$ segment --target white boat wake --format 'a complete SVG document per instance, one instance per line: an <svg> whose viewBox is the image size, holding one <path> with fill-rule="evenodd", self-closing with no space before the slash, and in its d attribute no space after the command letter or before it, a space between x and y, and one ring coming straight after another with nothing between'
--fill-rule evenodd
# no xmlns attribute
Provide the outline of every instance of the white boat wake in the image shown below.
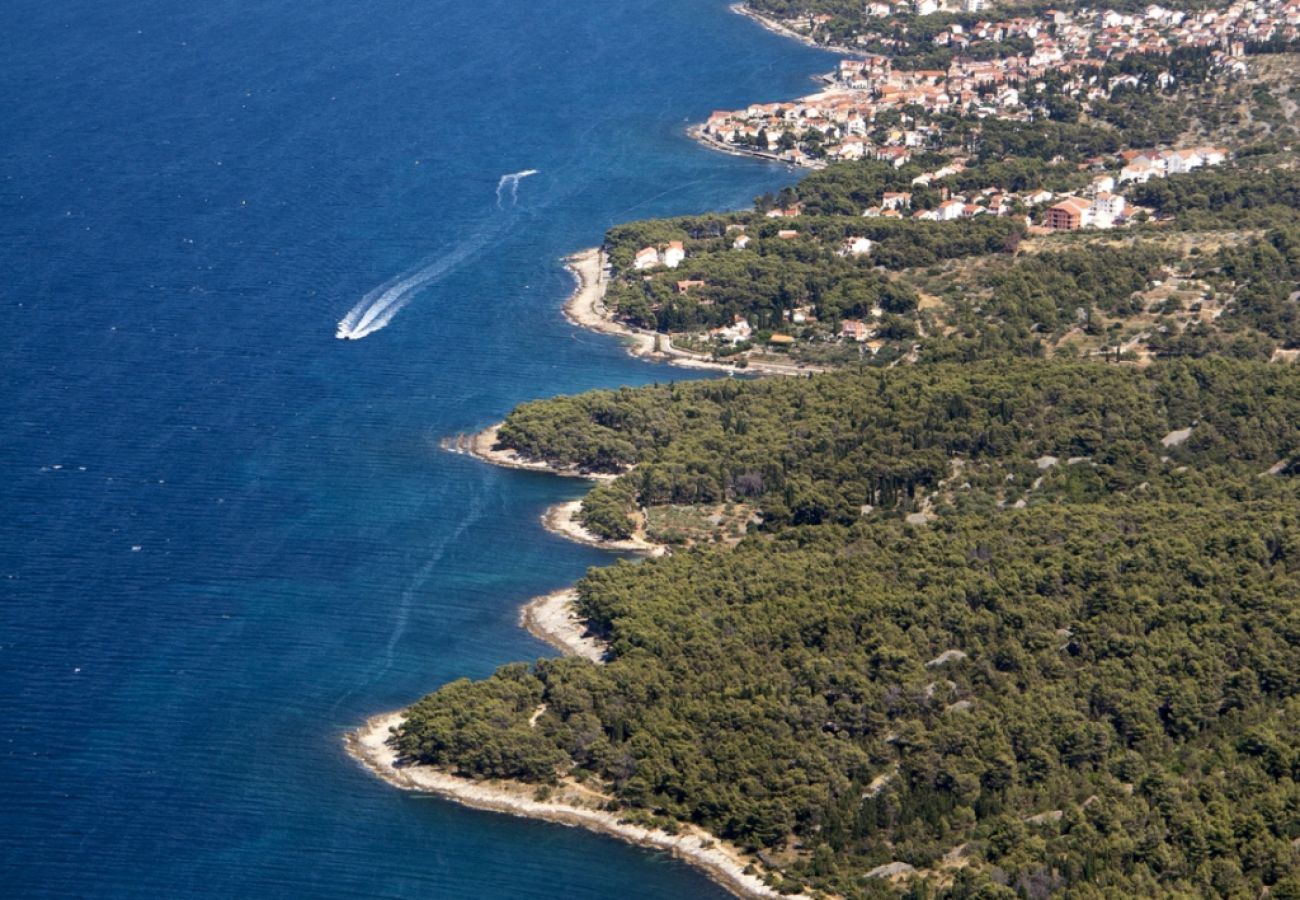
<svg viewBox="0 0 1300 900"><path fill-rule="evenodd" d="M499 223L495 228L482 232L444 256L389 281L370 291L337 323L336 338L343 340L358 340L385 328L419 291L443 277L485 246L495 232L506 226ZM504 194L508 188L512 204L517 202L519 181L538 172L530 169L501 176L496 189L497 206L502 206Z"/></svg>
<svg viewBox="0 0 1300 900"><path fill-rule="evenodd" d="M336 338L343 340L358 340L385 328L420 290L440 279L481 249L487 242L491 235L484 233L458 247L448 254L409 273L400 276L370 291L337 323Z"/></svg>
<svg viewBox="0 0 1300 900"><path fill-rule="evenodd" d="M496 189L497 207L502 206L504 189L509 188L512 203L517 203L519 183L522 179L539 173L539 170L530 169L501 176Z"/></svg>

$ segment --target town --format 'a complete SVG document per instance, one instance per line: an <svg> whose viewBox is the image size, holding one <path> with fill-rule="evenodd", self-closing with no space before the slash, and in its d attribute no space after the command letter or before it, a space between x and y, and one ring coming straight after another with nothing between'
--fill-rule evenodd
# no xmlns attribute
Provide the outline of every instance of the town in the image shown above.
<svg viewBox="0 0 1300 900"><path fill-rule="evenodd" d="M736 111L715 111L694 133L704 141L722 149L752 154L817 169L835 160L879 159L901 167L922 150L943 146L943 119L972 117L1030 121L1052 115L1064 101L1084 110L1123 91L1171 90L1181 86L1176 54L1198 56L1197 77L1224 80L1244 75L1250 47L1294 43L1300 35L1300 1L1239 0L1224 10L1191 14L1152 5L1137 13L1087 10L1071 13L1049 10L1040 17L948 25L929 36L924 48L893 32L871 31L856 36L857 48L871 55L841 61L836 71L823 77L827 89L796 101L758 104ZM946 68L904 68L908 57L927 49L957 51ZM785 28L809 33L825 16L779 23ZM935 0L919 0L907 7L918 16L938 11ZM891 15L894 6L877 2L866 6L869 15ZM1119 65L1133 55L1144 57L1145 66ZM967 0L963 8L970 12L983 0Z"/></svg>

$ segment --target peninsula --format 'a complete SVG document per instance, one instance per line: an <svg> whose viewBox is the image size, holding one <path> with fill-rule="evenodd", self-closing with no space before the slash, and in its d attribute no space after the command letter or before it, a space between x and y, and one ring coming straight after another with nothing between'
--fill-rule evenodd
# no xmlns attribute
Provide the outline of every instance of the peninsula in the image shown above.
<svg viewBox="0 0 1300 900"><path fill-rule="evenodd" d="M535 818L564 825L583 827L639 845L667 852L699 868L740 896L768 900L786 895L772 889L761 876L763 867L759 860L698 827L669 824L667 828L653 820L617 813L618 802L585 779L569 777L541 789L517 778L467 778L443 768L423 764L403 753L399 737L408 718L406 710L372 716L363 726L345 737L348 752L377 776L398 788L435 794L473 808ZM521 622L531 633L568 655L601 664L609 650L606 644L590 635L574 606L578 592L564 589L532 600L521 610ZM528 719L528 727L535 729L547 706L539 703Z"/></svg>
<svg viewBox="0 0 1300 900"><path fill-rule="evenodd" d="M745 210L624 224L568 262L578 285L564 312L575 324L620 337L638 355L794 377L696 380L525 402L494 428L447 444L491 463L591 480L583 499L546 512L545 526L583 541L642 553L641 561L591 569L573 588L533 600L520 622L564 655L449 684L402 711L374 718L348 739L352 753L387 781L475 805L589 828L675 853L741 896L1300 896L1300 623L1300 190L1294 151L1297 4L1247 0L1109 9L942 11L934 4L753 1L751 11L812 42L856 48L817 98L711 116L699 136L816 167L802 182Z"/></svg>

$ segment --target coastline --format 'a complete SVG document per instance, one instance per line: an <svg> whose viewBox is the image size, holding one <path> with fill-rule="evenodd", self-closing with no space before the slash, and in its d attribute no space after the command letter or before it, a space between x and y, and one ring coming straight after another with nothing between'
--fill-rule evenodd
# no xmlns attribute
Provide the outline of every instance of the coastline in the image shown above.
<svg viewBox="0 0 1300 900"><path fill-rule="evenodd" d="M441 440L441 448L448 451L472 456L484 462L501 467L549 474L564 477L581 478L593 481L613 481L617 476L612 474L585 472L573 467L563 467L544 461L522 457L514 449L499 449L495 447L502 423L497 423L478 432L468 435L461 434Z"/></svg>
<svg viewBox="0 0 1300 900"><path fill-rule="evenodd" d="M827 165L821 161L800 166L783 159L777 154L752 147L729 144L719 140L705 133L704 125L698 123L687 128L687 135L711 150L734 156L761 160L794 168L802 168L812 171L824 169Z"/></svg>
<svg viewBox="0 0 1300 900"><path fill-rule="evenodd" d="M598 664L604 664L609 646L589 634L585 621L580 618L573 606L578 596L576 588L569 587L537 597L525 604L520 611L520 624L531 634L564 654L588 659Z"/></svg>
<svg viewBox="0 0 1300 900"><path fill-rule="evenodd" d="M405 709L371 716L362 726L343 735L347 753L371 773L398 789L432 794L468 807L581 828L666 853L692 866L738 897L756 900L811 900L804 894L783 894L762 880L768 868L756 857L692 824L679 822L677 834L620 820L619 814L605 809L611 797L565 776L558 787L541 791L538 785L506 780L473 780L430 766L408 763L399 758L392 733L405 721ZM617 321L604 302L606 287L606 258L602 248L594 247L571 255L564 262L578 283L562 309L566 318L577 327L622 338L630 355L666 361L680 367L736 373L736 367L702 354L673 347L670 336L633 328ZM609 645L591 634L574 607L579 593L571 586L532 599L519 610L521 627L567 656L580 657L602 666L606 661ZM473 434L443 439L442 448L502 467L594 481L612 481L617 475L587 472L521 456L516 450L497 448L501 422ZM583 528L576 518L581 499L551 506L541 516L543 527L570 540L608 550L664 556L669 548L648 540L641 529L626 541L605 541ZM821 367L749 360L745 372L792 375L824 371ZM814 42L736 6L732 8L772 30L816 46ZM542 706L529 724L535 724Z"/></svg>
<svg viewBox="0 0 1300 900"><path fill-rule="evenodd" d="M630 538L619 540L603 539L584 528L576 517L582 503L581 499L556 504L547 508L541 517L542 526L548 531L577 543L617 552L639 553L651 556L662 556L668 553L668 547L649 540L639 528Z"/></svg>
<svg viewBox="0 0 1300 900"><path fill-rule="evenodd" d="M835 47L819 44L809 36L789 28L749 8L745 2L731 4L729 8L732 12L755 21L760 27L786 38L791 39L810 47L823 50L831 50L835 52L849 52L843 48Z"/></svg>
<svg viewBox="0 0 1300 900"><path fill-rule="evenodd" d="M591 331L618 336L626 341L631 356L661 358L667 357L654 334L617 323L604 303L606 284L605 272L607 263L606 255L601 247L594 247L576 252L565 259L565 266L578 283L563 307L564 317L573 324Z"/></svg>
<svg viewBox="0 0 1300 900"><path fill-rule="evenodd" d="M746 369L739 369L730 364L715 361L705 354L684 350L673 346L671 336L632 327L617 321L604 302L606 287L606 256L600 247L578 251L565 259L565 266L575 278L577 285L563 307L564 316L574 325L596 332L618 336L625 341L629 355L668 362L679 367L735 373L802 375L826 371L820 366L766 362L749 358Z"/></svg>
<svg viewBox="0 0 1300 900"><path fill-rule="evenodd" d="M432 767L402 763L393 744L391 730L405 721L402 711L374 715L361 727L346 734L346 751L370 772L398 789L434 794L468 807L588 829L635 844L663 851L699 869L722 886L741 897L768 900L785 896L765 884L758 875L745 873L747 866L759 866L735 847L713 837L697 826L683 825L678 835L620 820L618 814L603 809L607 796L566 779L543 800L537 786L520 782L493 780L478 781L456 776Z"/></svg>
<svg viewBox="0 0 1300 900"><path fill-rule="evenodd" d="M593 473L556 466L550 463L522 458L513 450L494 449L501 424L497 424L471 435L461 435L443 440L442 447L448 451L472 456L483 462L502 467L597 481L612 481L618 476L606 473ZM539 518L545 530L574 542L616 552L638 553L653 556L665 555L668 551L667 546L650 541L640 530L627 539L611 540L602 538L583 527L577 518L582 502L581 498L549 506Z"/></svg>

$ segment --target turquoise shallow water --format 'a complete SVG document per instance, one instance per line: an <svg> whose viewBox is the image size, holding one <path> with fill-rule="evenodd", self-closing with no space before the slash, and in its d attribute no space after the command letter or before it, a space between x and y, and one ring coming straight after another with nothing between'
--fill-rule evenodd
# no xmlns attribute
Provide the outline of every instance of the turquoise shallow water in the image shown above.
<svg viewBox="0 0 1300 900"><path fill-rule="evenodd" d="M794 178L790 172L698 149L682 130L711 109L799 93L828 58L767 34L714 2L428 3L114 2L10 0L0 30L0 305L3 309L0 479L0 881L7 896L719 897L722 891L677 862L576 830L482 813L389 789L344 755L341 731L448 681L551 652L517 627L518 605L609 557L546 535L536 523L543 508L582 490L573 482L491 468L438 450L439 437L489 424L524 398L685 376L629 359L613 341L573 330L558 313L572 282L557 261L628 218L735 207ZM355 343L334 340L335 323L364 297L400 277L435 273L384 328ZM515 197L496 192L501 175L528 169Z"/></svg>

